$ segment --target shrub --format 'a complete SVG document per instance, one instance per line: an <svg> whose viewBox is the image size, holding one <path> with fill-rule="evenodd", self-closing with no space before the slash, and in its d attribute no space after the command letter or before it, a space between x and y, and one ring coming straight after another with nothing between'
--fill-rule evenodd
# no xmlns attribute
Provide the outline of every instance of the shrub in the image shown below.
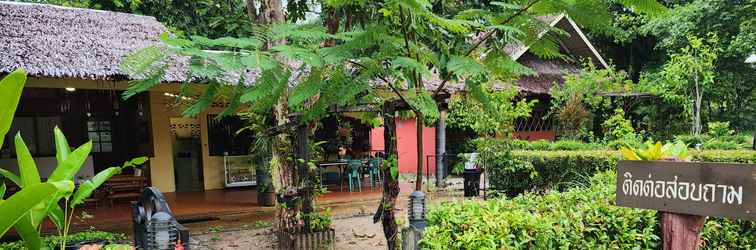
<svg viewBox="0 0 756 250"><path fill-rule="evenodd" d="M470 200L459 202L447 202L430 208L428 215L428 226L421 244L423 248L432 249L659 249L661 241L656 211L614 206L615 192L615 173L609 172L600 173L589 179L588 186L581 188L574 188L564 192L550 192L543 195L525 194L511 199L500 198L483 201ZM756 245L756 222L709 218L702 232L702 249L753 249Z"/></svg>
<svg viewBox="0 0 756 250"><path fill-rule="evenodd" d="M710 122L708 123L707 124L708 130L707 134L715 138L719 138L733 135L735 131L730 129L730 123L728 122Z"/></svg>
<svg viewBox="0 0 756 250"><path fill-rule="evenodd" d="M590 150L605 149L605 146L597 143L586 143L581 141L573 140L560 140L553 142L545 140L530 141L522 140L512 140L511 145L511 149L522 150Z"/></svg>
<svg viewBox="0 0 756 250"><path fill-rule="evenodd" d="M618 151L597 150L585 151L512 151L510 158L503 150L501 153L493 152L487 154L482 158L489 173L489 180L493 191L506 194L511 196L527 191L534 191L539 192L550 189L563 190L570 187L585 185L589 177L600 171L615 169L620 156ZM756 151L748 150L690 150L691 161L722 162L747 163L756 163Z"/></svg>
<svg viewBox="0 0 756 250"><path fill-rule="evenodd" d="M608 138L614 140L624 138L628 136L635 136L635 130L632 126L631 121L625 118L625 114L623 108L616 108L613 115L612 115L606 120L602 123L602 127L604 131Z"/></svg>
<svg viewBox="0 0 756 250"><path fill-rule="evenodd" d="M89 229L89 230L69 235L66 242L71 243L83 241L94 240L106 240L111 243L118 242L122 242L127 240L126 235L119 233L114 233L103 231L94 230L93 228ZM47 236L42 239L43 243L42 245L52 249L58 248L62 241L62 236ZM12 242L4 243L0 244L0 249L9 250L19 250L26 249L23 241Z"/></svg>
<svg viewBox="0 0 756 250"><path fill-rule="evenodd" d="M490 175L491 189L511 196L527 191L542 191L550 189L564 190L569 187L584 184L594 174L599 171L613 169L616 165L619 155L613 151L515 151L511 154L513 159L509 161L504 153L486 160L486 168Z"/></svg>

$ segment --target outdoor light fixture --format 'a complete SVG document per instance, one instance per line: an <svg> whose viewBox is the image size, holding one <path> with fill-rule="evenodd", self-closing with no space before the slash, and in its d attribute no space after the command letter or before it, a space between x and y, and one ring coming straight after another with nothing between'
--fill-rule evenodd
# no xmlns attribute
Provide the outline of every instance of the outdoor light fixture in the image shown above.
<svg viewBox="0 0 756 250"><path fill-rule="evenodd" d="M148 227L148 235L150 236L148 239L148 246L150 246L150 249L158 249L162 250L167 249L173 249L172 244L172 238L177 237L171 233L173 233L171 222L172 217L168 214L164 212L156 212L152 217L151 222Z"/></svg>
<svg viewBox="0 0 756 250"><path fill-rule="evenodd" d="M164 250L182 249L187 250L189 249L188 243L190 238L189 231L175 220L163 195L155 187L148 187L142 192L138 201L133 203L132 214L134 233L134 242L137 249Z"/></svg>
<svg viewBox="0 0 756 250"><path fill-rule="evenodd" d="M409 219L410 225L411 226L420 231L424 230L426 225L425 216L425 200L426 196L423 192L419 191L415 191L410 194L408 215Z"/></svg>
<svg viewBox="0 0 756 250"><path fill-rule="evenodd" d="M76 88L72 87L66 87L65 90L69 92L73 92L76 91Z"/></svg>

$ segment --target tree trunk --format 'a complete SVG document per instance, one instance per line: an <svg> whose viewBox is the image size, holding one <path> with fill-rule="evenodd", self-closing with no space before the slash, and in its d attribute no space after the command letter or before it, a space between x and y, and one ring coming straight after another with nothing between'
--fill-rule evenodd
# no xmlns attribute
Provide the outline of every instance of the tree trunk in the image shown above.
<svg viewBox="0 0 756 250"><path fill-rule="evenodd" d="M252 22L256 22L258 18L257 15L257 9L255 5L254 0L246 0L245 3L248 17L249 17Z"/></svg>
<svg viewBox="0 0 756 250"><path fill-rule="evenodd" d="M284 131L276 136L273 143L272 156L272 164L271 169L275 191L280 196L286 193L291 193L293 186L297 184L294 179L295 175L294 167L291 165L291 161L287 161L287 150L292 150L292 146L288 129L284 129ZM260 5L256 22L264 25L269 24L281 23L285 21L281 0L260 0ZM290 122L288 115L289 111L288 104L288 91L286 87L273 109L276 125L280 126L284 126ZM295 223L293 219L295 212L291 211L287 208L279 207L277 214L278 221L277 225L279 230L284 228L291 224ZM270 47L275 45L285 43L285 41L271 41L265 46Z"/></svg>
<svg viewBox="0 0 756 250"><path fill-rule="evenodd" d="M423 165L423 138L424 118L422 113L416 111L416 115L417 151L417 170L415 190L420 191L422 190L422 183L423 171L422 173Z"/></svg>
<svg viewBox="0 0 756 250"><path fill-rule="evenodd" d="M398 226L396 222L395 211L396 200L400 191L398 178L393 178L390 167L385 166L381 168L381 174L383 178L383 196L373 219L374 223L381 220L385 237L387 241L387 247L391 250L397 250L400 248L399 239L399 233ZM386 159L390 159L393 157L398 160L396 137L396 127L394 115L395 111L393 103L385 103L383 110L384 136L384 150Z"/></svg>
<svg viewBox="0 0 756 250"><path fill-rule="evenodd" d="M700 232L704 224L706 217L694 215L682 214L666 212L662 212L662 219L661 223L662 227L663 245L663 250L698 250L701 241Z"/></svg>
<svg viewBox="0 0 756 250"><path fill-rule="evenodd" d="M695 92L694 101L694 114L693 134L696 135L700 135L702 129L701 124L700 112L701 108L702 94L699 86L699 82L698 75L694 75L694 94Z"/></svg>
<svg viewBox="0 0 756 250"><path fill-rule="evenodd" d="M324 24L328 33L330 34L334 34L338 32L340 17L338 14L337 10L333 8L327 8L325 11L327 14ZM324 46L327 47L331 47L335 45L336 41L335 39L329 39L325 41Z"/></svg>

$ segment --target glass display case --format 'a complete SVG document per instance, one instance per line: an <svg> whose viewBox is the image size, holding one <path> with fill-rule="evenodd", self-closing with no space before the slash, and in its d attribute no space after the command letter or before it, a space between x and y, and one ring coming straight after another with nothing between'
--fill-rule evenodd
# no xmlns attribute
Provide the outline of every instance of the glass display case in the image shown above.
<svg viewBox="0 0 756 250"><path fill-rule="evenodd" d="M253 157L248 155L241 156L224 156L225 180L225 187L232 187L251 186L256 185L255 168L253 162Z"/></svg>

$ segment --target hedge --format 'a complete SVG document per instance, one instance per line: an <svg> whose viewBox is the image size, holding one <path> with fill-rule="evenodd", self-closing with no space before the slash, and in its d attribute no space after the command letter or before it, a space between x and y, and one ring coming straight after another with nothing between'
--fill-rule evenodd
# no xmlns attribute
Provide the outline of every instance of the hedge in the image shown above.
<svg viewBox="0 0 756 250"><path fill-rule="evenodd" d="M614 206L615 192L615 174L610 170L589 178L587 187L569 189L564 192L551 191L541 196L531 193L521 195L511 199L505 198L498 198L485 201L469 200L443 203L430 208L427 217L428 226L421 244L424 249L660 249L661 240L656 211L650 210L626 208ZM704 227L702 234L702 249L756 249L756 222L709 218Z"/></svg>
<svg viewBox="0 0 756 250"><path fill-rule="evenodd" d="M68 243L92 240L105 240L111 243L127 241L127 237L121 233L113 233L104 231L100 231L90 228L89 230L69 235L67 239ZM62 236L52 235L50 236L42 237L43 245L50 249L60 249L59 245L62 243ZM0 243L0 249L7 250L19 250L26 249L22 241L14 241L16 242Z"/></svg>
<svg viewBox="0 0 756 250"><path fill-rule="evenodd" d="M616 163L620 158L618 151L593 150L595 151L512 151L511 155L506 151L487 154L484 164L489 174L489 179L492 191L503 193L512 196L528 191L561 190L571 187L584 185L591 176L600 171L615 169ZM756 163L756 151L748 150L704 150L702 151L691 151L692 161L750 163Z"/></svg>

